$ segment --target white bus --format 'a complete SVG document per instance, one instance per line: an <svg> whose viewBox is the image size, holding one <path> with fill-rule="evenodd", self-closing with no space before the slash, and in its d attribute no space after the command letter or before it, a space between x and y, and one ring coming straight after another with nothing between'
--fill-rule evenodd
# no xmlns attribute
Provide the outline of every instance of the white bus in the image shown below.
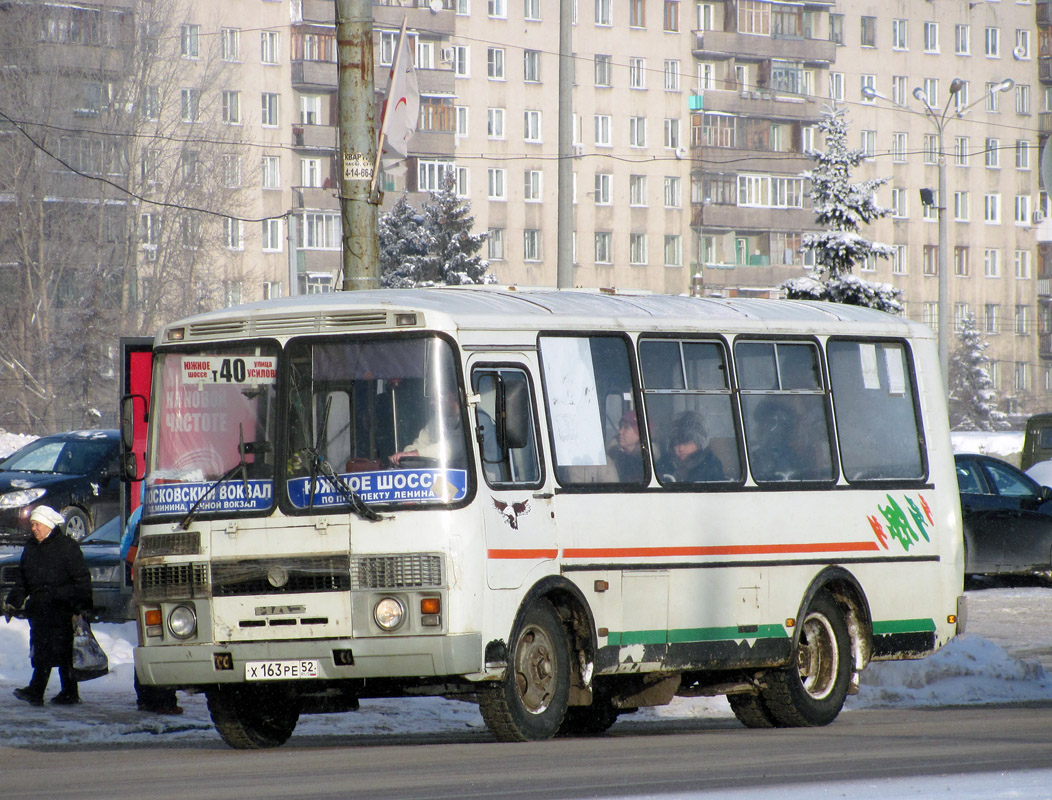
<svg viewBox="0 0 1052 800"><path fill-rule="evenodd" d="M863 308L815 303L485 287L350 292L299 297L216 311L169 324L155 338L146 463L130 454L124 471L145 473L144 516L134 575L141 643L134 655L141 682L203 692L221 738L236 749L277 746L288 740L301 714L354 710L360 698L442 695L474 699L497 740L518 741L605 731L621 714L684 696L725 694L738 718L749 727L825 725L833 721L870 661L924 657L948 642L964 623L960 508L935 341L926 327ZM129 446L142 401L128 396L121 416Z"/></svg>

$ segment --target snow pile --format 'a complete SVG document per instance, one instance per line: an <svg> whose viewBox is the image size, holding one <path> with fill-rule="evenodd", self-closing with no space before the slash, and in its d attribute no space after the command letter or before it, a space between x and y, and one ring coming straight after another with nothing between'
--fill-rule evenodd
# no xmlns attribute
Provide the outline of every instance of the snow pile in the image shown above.
<svg viewBox="0 0 1052 800"><path fill-rule="evenodd" d="M1023 445L1024 431L991 432L973 431L956 431L951 433L951 442L954 453L977 453L989 455L1004 459L1008 459L1021 453Z"/></svg>

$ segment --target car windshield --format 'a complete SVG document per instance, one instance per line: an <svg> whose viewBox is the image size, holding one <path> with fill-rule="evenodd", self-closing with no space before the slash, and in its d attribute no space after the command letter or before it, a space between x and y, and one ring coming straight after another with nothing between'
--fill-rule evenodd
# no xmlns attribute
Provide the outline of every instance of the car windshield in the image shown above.
<svg viewBox="0 0 1052 800"><path fill-rule="evenodd" d="M275 400L277 380L277 353L274 344L215 344L208 351L159 352L155 355L154 398L151 414L157 421L152 427L144 506L145 515L168 514L186 515L194 507L200 513L263 511L273 506Z"/></svg>
<svg viewBox="0 0 1052 800"><path fill-rule="evenodd" d="M90 438L86 437L71 439L57 439L46 437L37 440L19 450L0 464L0 469L7 471L44 472L77 475L86 475L97 471L106 466L106 460L116 458L116 444L107 438Z"/></svg>
<svg viewBox="0 0 1052 800"><path fill-rule="evenodd" d="M122 531L119 517L114 517L101 525L81 542L81 545L108 545L119 544L121 537Z"/></svg>

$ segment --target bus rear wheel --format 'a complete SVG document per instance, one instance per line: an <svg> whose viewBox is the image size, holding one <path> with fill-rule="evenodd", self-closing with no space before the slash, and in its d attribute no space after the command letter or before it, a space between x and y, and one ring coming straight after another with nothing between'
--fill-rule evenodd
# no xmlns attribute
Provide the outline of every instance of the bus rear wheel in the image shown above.
<svg viewBox="0 0 1052 800"><path fill-rule="evenodd" d="M277 747L285 743L293 733L299 718L299 704L287 690L278 687L220 686L206 692L208 708L214 725L224 742L235 749L263 749Z"/></svg>
<svg viewBox="0 0 1052 800"><path fill-rule="evenodd" d="M850 641L844 613L829 594L823 592L814 597L804 617L796 654L788 666L768 674L760 698L778 727L806 727L827 725L835 719L842 708L848 692L851 672L851 658Z"/></svg>
<svg viewBox="0 0 1052 800"><path fill-rule="evenodd" d="M479 687L478 698L481 715L492 733L500 742L548 740L557 733L567 711L570 683L570 663L567 635L553 606L545 599L536 602L522 614L513 631L510 643L508 663L502 680Z"/></svg>
<svg viewBox="0 0 1052 800"><path fill-rule="evenodd" d="M727 700L736 718L747 728L771 728L779 726L776 720L773 716L760 695L753 693L738 693L727 695Z"/></svg>

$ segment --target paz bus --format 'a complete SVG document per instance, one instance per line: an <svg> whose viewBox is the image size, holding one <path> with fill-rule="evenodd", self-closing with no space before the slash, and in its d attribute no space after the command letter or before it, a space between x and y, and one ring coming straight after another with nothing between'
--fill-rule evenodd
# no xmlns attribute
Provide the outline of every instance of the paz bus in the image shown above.
<svg viewBox="0 0 1052 800"><path fill-rule="evenodd" d="M144 480L144 510L134 578L140 638L134 660L141 683L204 692L218 734L235 749L273 747L288 741L301 714L353 711L362 699L439 695L475 701L495 739L514 742L604 732L623 714L683 697L725 695L738 720L750 727L817 726L833 722L870 661L924 658L960 632L964 621L961 514L935 341L925 326L864 308L810 302L694 298L608 291L446 287L312 295L246 305L191 317L165 326L153 342L151 392L122 399L125 478ZM136 427L146 423L145 451L136 453Z"/></svg>

